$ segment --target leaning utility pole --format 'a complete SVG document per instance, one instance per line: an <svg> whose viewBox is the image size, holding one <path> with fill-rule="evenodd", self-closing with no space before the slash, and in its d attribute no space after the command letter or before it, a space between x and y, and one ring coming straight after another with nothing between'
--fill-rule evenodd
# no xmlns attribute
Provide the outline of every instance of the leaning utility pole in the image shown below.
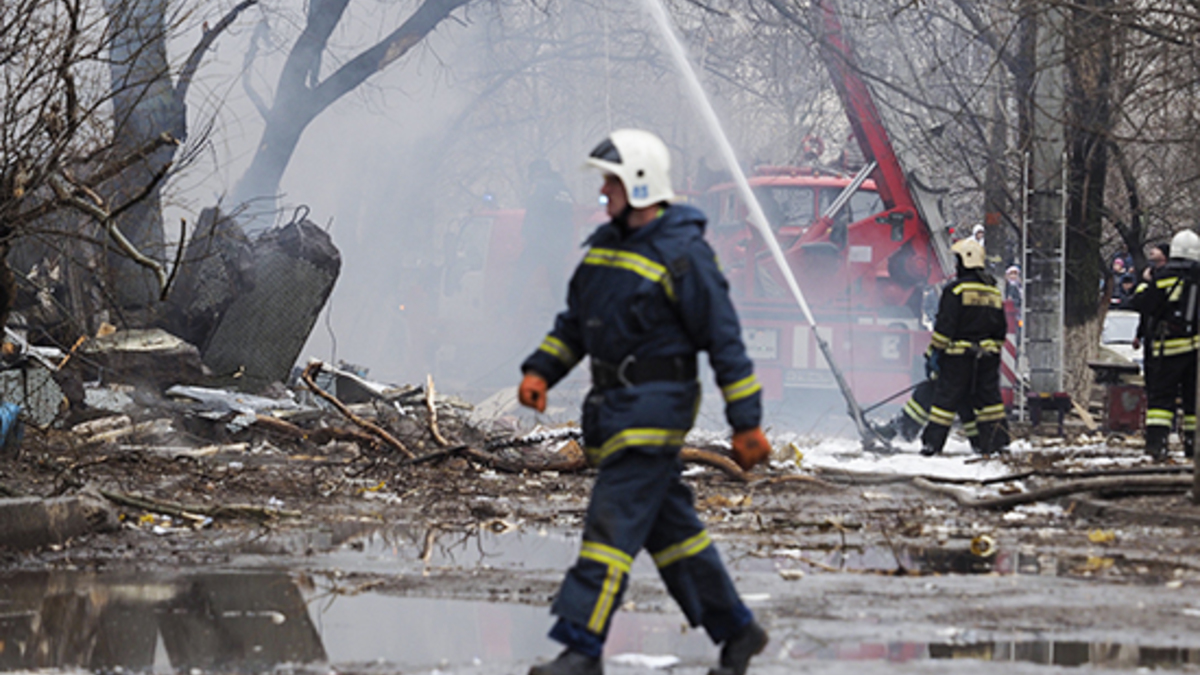
<svg viewBox="0 0 1200 675"><path fill-rule="evenodd" d="M1026 283L1025 312L1025 344L1030 387L1033 394L1050 394L1062 391L1064 382L1064 315L1066 234L1065 165L1065 83L1063 15L1059 9L1048 7L1027 19L1036 22L1035 64L1031 96L1032 109L1024 190L1027 202L1023 227Z"/></svg>

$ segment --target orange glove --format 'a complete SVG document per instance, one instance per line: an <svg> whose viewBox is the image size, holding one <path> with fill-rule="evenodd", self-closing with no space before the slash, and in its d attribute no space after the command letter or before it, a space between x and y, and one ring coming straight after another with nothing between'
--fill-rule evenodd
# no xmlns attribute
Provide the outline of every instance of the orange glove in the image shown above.
<svg viewBox="0 0 1200 675"><path fill-rule="evenodd" d="M759 463L766 460L771 451L771 446L760 427L755 427L734 433L732 440L733 455L736 462L743 470L749 470Z"/></svg>
<svg viewBox="0 0 1200 675"><path fill-rule="evenodd" d="M539 412L545 412L548 385L545 379L533 371L525 373L518 390L519 403L527 407L532 408Z"/></svg>

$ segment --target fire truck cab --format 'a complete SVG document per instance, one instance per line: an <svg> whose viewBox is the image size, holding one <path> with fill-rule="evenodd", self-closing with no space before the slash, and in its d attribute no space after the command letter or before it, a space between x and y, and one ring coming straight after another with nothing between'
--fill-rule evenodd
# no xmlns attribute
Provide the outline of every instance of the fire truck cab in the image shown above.
<svg viewBox="0 0 1200 675"><path fill-rule="evenodd" d="M930 300L945 273L925 239L905 230L926 228L917 218L891 219L873 180L855 182L851 176L828 169L800 167L759 167L747 180L815 316L818 334L826 341L858 400L884 398L923 377L923 353L930 340ZM748 210L731 182L711 187L699 200L711 219L709 235L727 275L743 326L743 336L768 400L781 400L788 394L837 389L835 378L812 336L812 328L788 292L782 276L758 230L748 223ZM840 208L830 211L842 197Z"/></svg>

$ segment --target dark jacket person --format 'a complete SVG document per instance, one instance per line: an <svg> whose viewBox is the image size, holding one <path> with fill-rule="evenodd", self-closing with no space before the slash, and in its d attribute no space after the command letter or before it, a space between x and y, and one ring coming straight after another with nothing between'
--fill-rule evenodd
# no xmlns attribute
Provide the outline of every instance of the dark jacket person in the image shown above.
<svg viewBox="0 0 1200 675"><path fill-rule="evenodd" d="M599 468L586 517L581 550L551 609L558 619L549 636L567 646L553 662L533 667L530 675L600 675L600 657L614 611L621 605L633 559L643 547L651 555L669 591L692 626L702 625L712 640L723 645L717 674L743 675L751 657L763 649L768 637L738 595L713 542L695 512L692 492L682 480L679 451L698 410L697 351L706 351L726 402L726 416L734 431L734 457L745 470L766 458L770 448L759 426L761 389L743 344L738 320L713 252L702 236L706 218L692 206L670 204L669 152L660 139L646 131L616 130L592 152L587 162L605 173L602 190L611 220L591 234L585 256L570 281L567 305L538 349L522 365L521 402L540 411L545 408L546 392L586 355L591 358L592 386L584 405L582 424L588 461Z"/></svg>

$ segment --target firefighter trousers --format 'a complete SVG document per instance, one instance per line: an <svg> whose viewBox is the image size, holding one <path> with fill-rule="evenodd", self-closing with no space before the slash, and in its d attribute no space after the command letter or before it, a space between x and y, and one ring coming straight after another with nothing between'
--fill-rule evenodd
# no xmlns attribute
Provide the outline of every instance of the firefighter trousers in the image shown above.
<svg viewBox="0 0 1200 675"><path fill-rule="evenodd" d="M909 441L915 439L929 420L931 407L937 380L933 378L920 382L897 418L896 426L898 432L904 440ZM975 449L982 452L977 424L974 410L965 402L957 411L963 426L963 431Z"/></svg>
<svg viewBox="0 0 1200 675"><path fill-rule="evenodd" d="M754 619L749 609L742 603L713 542L694 510L692 490L681 480L682 464L677 453L654 449L627 448L604 464L596 478L587 512L580 555L565 579L550 611L559 618L549 636L580 653L599 658L615 610L620 606L635 555L644 548L650 554L667 589L692 626L702 625L712 640L719 644Z"/></svg>
<svg viewBox="0 0 1200 675"><path fill-rule="evenodd" d="M1148 355L1144 362L1145 372L1145 386L1147 397L1146 426L1146 449L1153 454L1165 451L1169 434L1174 427L1178 400L1182 401L1183 416L1178 429L1185 438L1195 430L1197 351L1191 351L1180 354L1162 356Z"/></svg>
<svg viewBox="0 0 1200 675"><path fill-rule="evenodd" d="M970 352L958 355L942 354L940 358L940 369L929 411L929 420L922 435L923 445L936 454L942 452L957 410L967 407L973 410L978 441L971 443L978 453L989 454L1001 451L1007 447L1009 438L1004 406L1000 392L1000 355L988 353L977 354ZM964 417L964 427L970 422Z"/></svg>

